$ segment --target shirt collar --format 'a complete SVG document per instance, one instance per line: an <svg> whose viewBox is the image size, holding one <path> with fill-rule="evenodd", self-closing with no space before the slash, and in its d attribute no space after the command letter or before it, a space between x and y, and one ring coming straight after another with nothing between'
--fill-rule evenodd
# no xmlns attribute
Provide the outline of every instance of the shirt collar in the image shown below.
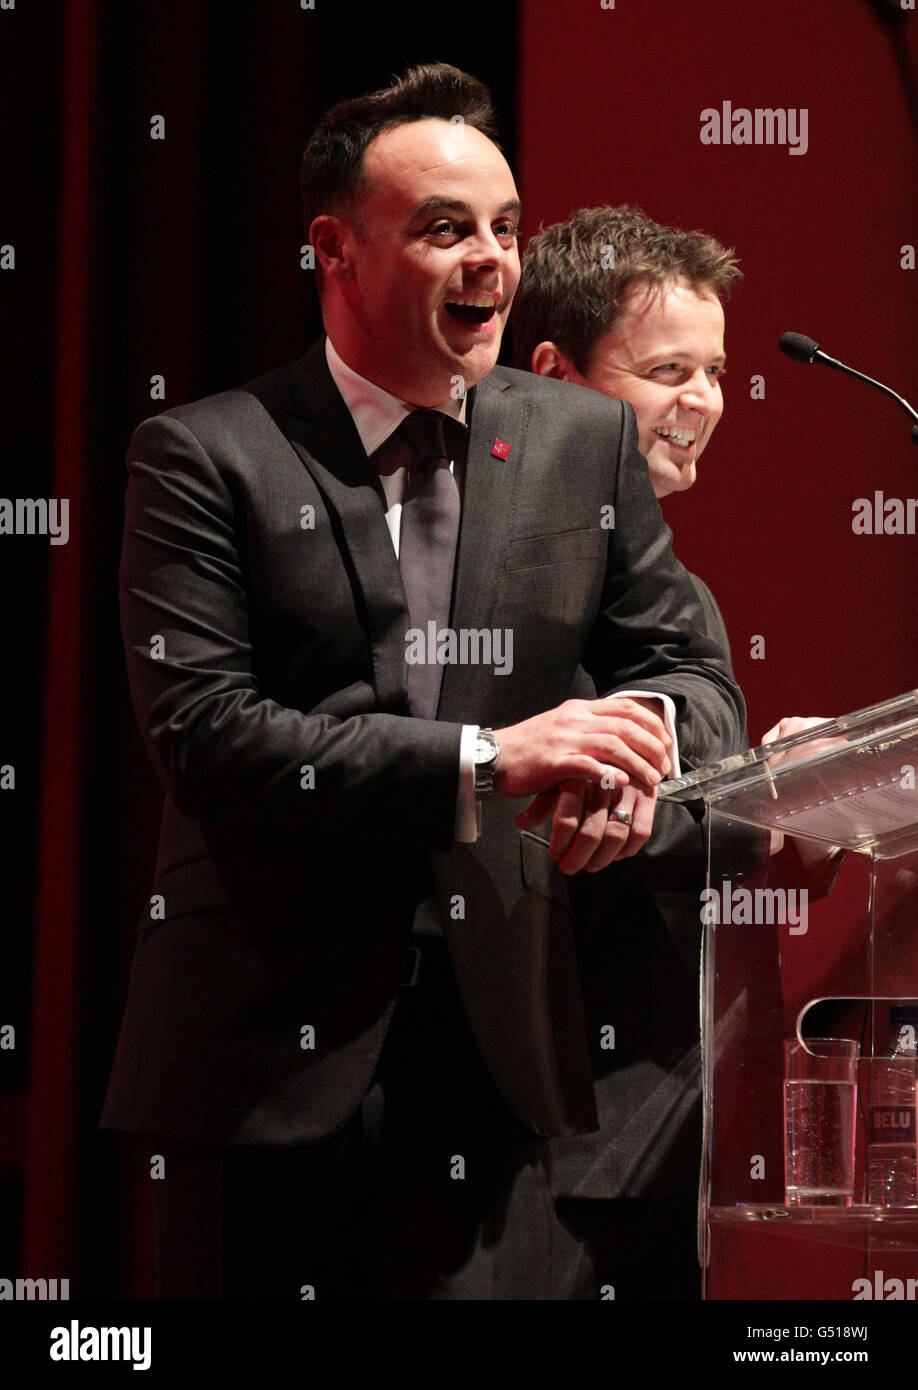
<svg viewBox="0 0 918 1390"><path fill-rule="evenodd" d="M333 379L353 419L368 457L373 454L415 408L357 373L344 362L332 344L330 337L326 336L325 346L327 363ZM436 408L465 426L467 396L458 400L450 399Z"/></svg>

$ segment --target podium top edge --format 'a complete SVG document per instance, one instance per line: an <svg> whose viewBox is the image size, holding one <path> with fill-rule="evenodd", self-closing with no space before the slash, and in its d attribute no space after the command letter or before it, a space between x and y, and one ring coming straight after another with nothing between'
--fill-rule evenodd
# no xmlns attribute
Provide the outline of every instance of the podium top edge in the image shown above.
<svg viewBox="0 0 918 1390"><path fill-rule="evenodd" d="M894 736L898 740L918 731L918 690L911 690L899 696L830 720L796 734L731 755L719 761L662 783L657 791L660 799L686 802L705 798L725 789L778 778L800 768L807 756L804 745L822 743L827 739L843 738L846 747ZM797 750L798 755L783 768L771 769L765 763L790 750ZM832 758L833 752L814 748L811 759Z"/></svg>

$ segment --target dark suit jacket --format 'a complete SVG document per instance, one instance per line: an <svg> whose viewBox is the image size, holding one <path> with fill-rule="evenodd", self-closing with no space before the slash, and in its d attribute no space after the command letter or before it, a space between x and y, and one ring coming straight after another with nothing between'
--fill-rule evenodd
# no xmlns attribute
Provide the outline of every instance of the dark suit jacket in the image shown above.
<svg viewBox="0 0 918 1390"><path fill-rule="evenodd" d="M599 1123L597 1130L553 1141L550 1152L554 1192L560 1197L696 1199L702 1143L702 1081L700 1011L701 894L707 883L707 820L700 817L700 803L659 802L656 809L652 837L640 853L595 875L580 874L570 884ZM807 888L811 902L831 891L841 860L811 870L804 866L791 839L780 854L769 858L769 833L720 818L712 843L711 877L767 883L771 887ZM717 978L721 997L731 990L754 992L757 1012L779 1031L784 1027L779 959L780 930L765 925L720 942ZM759 1035L734 1048L733 1093L716 1106L719 1129L729 1127L735 1113L743 1116L750 1132L761 1125L761 1115L745 1113L739 1104L745 1067L758 1067ZM702 610L702 633L729 653L729 642L719 607L705 582L690 574ZM745 728L732 752L749 746ZM589 699L597 693L588 686L582 693ZM780 1171L780 1124L777 1128Z"/></svg>
<svg viewBox="0 0 918 1390"><path fill-rule="evenodd" d="M512 820L525 802L489 801L477 845L453 845L461 724L505 726L562 703L584 669L602 692L637 686L670 693L677 703L681 746L688 762L709 761L736 745L744 707L721 650L701 636L700 606L652 495L631 409L591 391L498 367L474 389L452 617L453 628L514 630L513 672L472 665L446 667L436 722L409 717L405 680L406 603L379 493L353 421L330 377L321 341L304 359L241 388L169 412L142 425L131 441L122 582L123 625L134 709L166 793L152 910L140 925L125 1017L103 1117L104 1126L240 1143L302 1143L329 1134L354 1111L372 1076L395 1000L414 910L433 869L460 989L480 1048L504 1096L522 1120L543 1135L578 1132L596 1125L590 1059L566 884L537 840L519 834ZM490 454L496 438L511 445L506 462Z"/></svg>

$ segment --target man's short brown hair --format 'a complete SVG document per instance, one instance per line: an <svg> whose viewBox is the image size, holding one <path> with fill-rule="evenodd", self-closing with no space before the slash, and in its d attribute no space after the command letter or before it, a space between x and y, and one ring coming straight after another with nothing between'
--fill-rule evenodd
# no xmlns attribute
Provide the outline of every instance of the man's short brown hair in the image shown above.
<svg viewBox="0 0 918 1390"><path fill-rule="evenodd" d="M312 221L319 214L353 212L361 192L364 155L368 146L381 131L403 124L433 118L461 121L476 128L497 144L495 115L488 90L478 79L446 63L414 66L388 87L338 103L323 116L303 152L300 169L300 190L304 226L307 238Z"/></svg>
<svg viewBox="0 0 918 1390"><path fill-rule="evenodd" d="M623 307L627 292L638 283L657 288L683 282L698 290L707 288L723 300L741 275L734 252L700 231L687 232L655 223L636 207L622 205L578 209L567 221L543 228L530 240L522 258L522 276L513 307L512 326L516 365L530 370L533 351L540 342L553 341L583 375L588 371L590 354L596 341L612 328Z"/></svg>

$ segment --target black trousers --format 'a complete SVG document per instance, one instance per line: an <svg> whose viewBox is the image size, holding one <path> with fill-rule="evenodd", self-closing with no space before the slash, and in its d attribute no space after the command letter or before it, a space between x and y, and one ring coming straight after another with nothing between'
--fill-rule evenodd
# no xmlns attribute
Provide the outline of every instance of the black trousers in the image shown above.
<svg viewBox="0 0 918 1390"><path fill-rule="evenodd" d="M165 1176L154 1183L154 1226L157 1297L182 1299L361 1300L442 1299L592 1299L600 1296L587 1234L562 1219L552 1197L547 1145L519 1122L500 1097L473 1041L458 995L444 941L423 938L417 984L402 989L374 1079L358 1111L339 1133L309 1148L219 1147L152 1137L153 1151L164 1154Z"/></svg>

